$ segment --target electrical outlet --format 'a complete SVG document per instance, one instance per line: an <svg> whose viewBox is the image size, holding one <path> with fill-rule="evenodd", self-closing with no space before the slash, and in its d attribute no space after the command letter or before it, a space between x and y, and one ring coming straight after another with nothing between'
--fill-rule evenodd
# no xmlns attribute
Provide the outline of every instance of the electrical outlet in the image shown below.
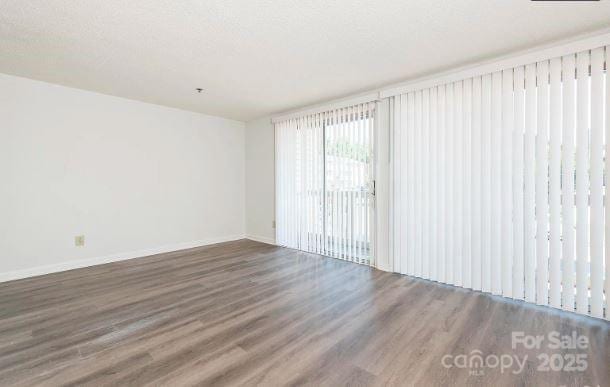
<svg viewBox="0 0 610 387"><path fill-rule="evenodd" d="M276 227L276 222L274 219L272 222L272 228L275 229Z"/></svg>
<svg viewBox="0 0 610 387"><path fill-rule="evenodd" d="M83 235L77 235L79 236L75 236L75 246L78 247L83 247L85 243L85 236Z"/></svg>

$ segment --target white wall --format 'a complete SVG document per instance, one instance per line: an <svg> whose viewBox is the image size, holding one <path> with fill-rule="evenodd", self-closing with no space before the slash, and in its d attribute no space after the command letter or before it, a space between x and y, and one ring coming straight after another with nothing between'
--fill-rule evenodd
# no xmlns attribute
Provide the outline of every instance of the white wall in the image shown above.
<svg viewBox="0 0 610 387"><path fill-rule="evenodd" d="M270 243L275 243L275 230L272 226L275 216L275 142L274 129L269 116L246 123L246 214L246 233L248 238Z"/></svg>
<svg viewBox="0 0 610 387"><path fill-rule="evenodd" d="M8 279L156 252L242 237L245 232L245 175L244 164L245 136L243 123L6 75L0 74L0 279ZM86 245L78 248L74 246L74 235L85 234Z"/></svg>

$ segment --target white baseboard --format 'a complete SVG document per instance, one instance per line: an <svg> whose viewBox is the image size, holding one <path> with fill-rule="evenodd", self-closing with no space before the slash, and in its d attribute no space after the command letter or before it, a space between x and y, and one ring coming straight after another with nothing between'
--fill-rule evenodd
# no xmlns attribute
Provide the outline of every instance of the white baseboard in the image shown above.
<svg viewBox="0 0 610 387"><path fill-rule="evenodd" d="M386 262L388 261L380 261L374 266L379 270L389 272L394 272L392 267Z"/></svg>
<svg viewBox="0 0 610 387"><path fill-rule="evenodd" d="M114 254L98 257L82 259L24 269L0 273L0 282L3 282L20 279L47 274L97 265L136 258L186 249L247 238L243 235L231 236L212 238L188 242L167 245L155 248L141 250Z"/></svg>
<svg viewBox="0 0 610 387"><path fill-rule="evenodd" d="M259 236L251 235L246 235L245 238L251 240L269 244L273 245L277 244L275 242L275 238L271 238Z"/></svg>

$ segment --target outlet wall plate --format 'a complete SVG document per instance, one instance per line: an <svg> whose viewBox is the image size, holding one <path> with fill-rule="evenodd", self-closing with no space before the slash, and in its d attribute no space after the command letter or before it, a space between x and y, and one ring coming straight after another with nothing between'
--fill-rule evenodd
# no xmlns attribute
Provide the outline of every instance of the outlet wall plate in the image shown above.
<svg viewBox="0 0 610 387"><path fill-rule="evenodd" d="M85 243L85 236L83 235L77 235L79 236L75 236L74 241L76 247L83 247Z"/></svg>

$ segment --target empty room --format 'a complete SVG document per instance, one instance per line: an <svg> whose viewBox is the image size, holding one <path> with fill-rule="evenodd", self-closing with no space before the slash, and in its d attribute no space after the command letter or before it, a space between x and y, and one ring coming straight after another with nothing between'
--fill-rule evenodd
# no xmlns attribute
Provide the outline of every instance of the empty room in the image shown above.
<svg viewBox="0 0 610 387"><path fill-rule="evenodd" d="M0 386L287 386L610 386L610 1L450 0L132 0L0 0Z"/></svg>

